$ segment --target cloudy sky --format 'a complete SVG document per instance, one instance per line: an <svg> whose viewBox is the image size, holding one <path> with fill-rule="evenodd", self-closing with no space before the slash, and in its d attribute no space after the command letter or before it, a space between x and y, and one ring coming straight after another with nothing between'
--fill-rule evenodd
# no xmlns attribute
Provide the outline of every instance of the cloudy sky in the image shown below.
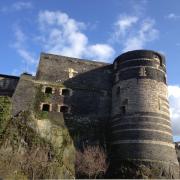
<svg viewBox="0 0 180 180"><path fill-rule="evenodd" d="M114 58L125 51L144 48L158 51L166 55L167 63L169 90L169 96L174 137L175 140L180 140L180 34L180 0L175 0L171 1L167 0L73 0L21 0L8 0L4 1L0 1L0 51L1 55L0 66L0 74L18 75L23 72L35 73L40 53L40 51L76 57L109 62L112 63Z"/></svg>

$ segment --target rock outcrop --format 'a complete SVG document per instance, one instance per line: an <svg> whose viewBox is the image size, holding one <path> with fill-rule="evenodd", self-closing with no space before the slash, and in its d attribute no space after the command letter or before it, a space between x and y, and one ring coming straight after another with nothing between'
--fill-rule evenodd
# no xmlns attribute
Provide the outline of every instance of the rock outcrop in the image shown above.
<svg viewBox="0 0 180 180"><path fill-rule="evenodd" d="M36 119L36 118L33 112L24 111L19 113L16 117L12 117L8 119L4 118L4 114L10 108L1 109L1 117L3 117L3 121L1 121L1 129L3 133L1 133L0 144L0 178L11 179L43 179L74 178L75 174L74 166L75 154L75 149L72 141L67 129L61 120L56 119L56 115L52 116L51 115L51 119ZM1 98L1 102L8 102L10 107L11 107L10 102L7 98L6 100Z"/></svg>

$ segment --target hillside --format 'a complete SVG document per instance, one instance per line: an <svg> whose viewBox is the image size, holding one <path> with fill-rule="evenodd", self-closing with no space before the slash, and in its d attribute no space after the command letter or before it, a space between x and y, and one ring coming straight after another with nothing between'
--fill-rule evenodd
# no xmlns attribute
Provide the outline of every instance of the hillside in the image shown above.
<svg viewBox="0 0 180 180"><path fill-rule="evenodd" d="M73 143L65 126L60 119L58 122L55 115L50 121L48 118L44 119L36 119L35 115L31 112L26 111L20 113L15 117L10 117L11 103L10 98L4 97L0 97L0 164L0 178L7 179L43 179L74 178L75 174L74 165L75 156L75 151Z"/></svg>

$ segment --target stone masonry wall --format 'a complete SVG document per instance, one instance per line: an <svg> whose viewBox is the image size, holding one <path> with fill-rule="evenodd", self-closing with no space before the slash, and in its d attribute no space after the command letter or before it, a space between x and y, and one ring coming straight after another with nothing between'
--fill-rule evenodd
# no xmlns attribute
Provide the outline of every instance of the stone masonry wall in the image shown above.
<svg viewBox="0 0 180 180"><path fill-rule="evenodd" d="M38 69L35 77L26 74L22 74L12 98L13 106L13 114L16 115L20 112L29 110L34 112L36 118L41 122L47 119L53 120L54 115L56 120L60 120L72 139L75 146L81 149L85 144L93 145L100 144L106 148L111 143L111 168L113 169L114 177L119 178L118 172L123 171L124 166L127 169L129 162L134 173L141 171L139 167L145 166L155 176L147 175L147 177L153 177L157 178L159 176L169 178L178 177L177 172L173 172L179 168L172 138L171 122L169 116L169 106L167 98L166 73L165 60L161 55L153 51L145 51L135 51L126 53L118 57L115 61L113 65L104 63L42 53L40 59ZM63 89L68 90L69 94L62 94ZM67 111L62 111L60 107L67 108ZM111 121L111 128L112 134L109 135L110 129L110 119ZM48 105L49 109L43 109L44 105ZM154 174L153 170L158 170ZM49 88L50 92L45 91ZM132 177L138 177L133 174ZM158 163L157 169L155 168Z"/></svg>
<svg viewBox="0 0 180 180"><path fill-rule="evenodd" d="M19 81L15 91L12 98L12 103L13 107L12 111L13 115L17 115L19 112L23 111L32 110L33 106L34 96L35 98L35 92L33 80L33 77L29 75L23 74L22 74Z"/></svg>
<svg viewBox="0 0 180 180"><path fill-rule="evenodd" d="M20 110L33 109L37 112L39 117L43 119L43 114L49 114L58 113L64 117L65 123L68 128L70 133L74 140L74 143L81 148L85 144L90 144L92 143L105 145L105 139L106 127L109 120L111 109L111 98L112 76L112 65L96 62L61 56L52 55L43 53L41 56L39 66L35 77L25 76L21 76L19 84L13 97L14 107L13 111L16 115ZM51 107L50 112L42 112L42 108L43 104L49 104ZM66 89L70 90L71 94L67 96L61 94L62 89ZM68 113L60 112L60 107L64 105L68 107ZM52 88L54 93L46 94L45 91L46 87Z"/></svg>
<svg viewBox="0 0 180 180"><path fill-rule="evenodd" d="M83 86L87 88L95 88L109 90L111 89L112 83L111 79L112 73L112 65L106 63L102 63L93 61L83 60L80 59L54 55L42 53L41 56L36 76L36 79L46 81L60 83L67 83L79 86Z"/></svg>
<svg viewBox="0 0 180 180"><path fill-rule="evenodd" d="M138 162L140 166L144 166L152 172L156 169L158 174L152 173L154 178L164 177L169 178L175 178L179 177L179 171L178 173L179 166L173 142L169 113L169 106L167 94L166 75L165 58L159 54L153 51L141 50L126 52L117 58L114 63L114 79L112 91L112 115L111 122L112 126L111 131L111 161L112 167L116 168L114 178L121 177L123 165L129 169L133 169L134 172L141 171L139 167L132 165L134 162ZM134 175L130 175L127 171L126 178L138 177L138 174ZM124 161L129 161L131 168L124 164ZM152 164L156 162L158 164L160 161L159 169ZM169 169L174 169L174 171L169 171ZM150 178L151 178L151 175L146 175Z"/></svg>
<svg viewBox="0 0 180 180"><path fill-rule="evenodd" d="M0 73L0 96L10 96L10 98L13 94L16 88L17 84L19 80L19 77L14 76L2 75Z"/></svg>

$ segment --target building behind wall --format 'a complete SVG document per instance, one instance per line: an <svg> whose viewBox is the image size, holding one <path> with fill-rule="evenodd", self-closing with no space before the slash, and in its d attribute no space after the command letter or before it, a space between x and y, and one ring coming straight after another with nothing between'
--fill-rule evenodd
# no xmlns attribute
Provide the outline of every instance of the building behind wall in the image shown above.
<svg viewBox="0 0 180 180"><path fill-rule="evenodd" d="M157 52L144 50L138 50L125 53L118 57L113 64L104 63L42 53L36 75L32 76L27 74L22 74L20 78L0 75L3 78L9 78L10 86L3 87L3 83L1 83L0 90L1 95L12 95L13 105L13 114L15 115L24 110L33 110L39 118L43 118L43 113L63 117L76 146L80 148L86 144L94 145L99 144L108 150L110 160L109 177L120 178L124 172L124 178L138 177L138 171L147 171L152 173L146 174L149 177L157 177L177 178L179 167L172 138L172 134L169 116L169 109L167 97L166 72L165 61L164 57ZM130 171L123 171L126 166ZM6 90L12 93L3 94ZM130 174L132 168L135 173ZM141 167L146 167L145 170Z"/></svg>

